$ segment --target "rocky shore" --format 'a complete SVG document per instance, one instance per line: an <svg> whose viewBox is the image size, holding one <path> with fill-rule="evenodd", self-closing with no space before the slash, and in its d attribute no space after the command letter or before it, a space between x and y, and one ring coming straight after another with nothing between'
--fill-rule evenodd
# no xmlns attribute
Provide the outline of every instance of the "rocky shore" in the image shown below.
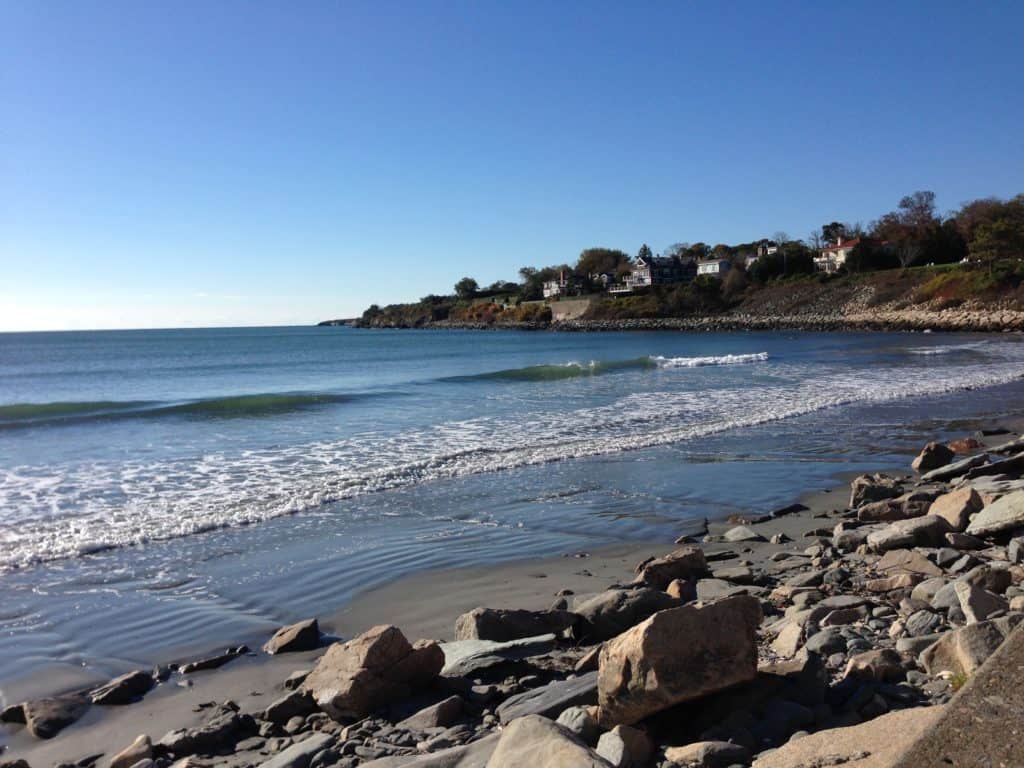
<svg viewBox="0 0 1024 768"><path fill-rule="evenodd" d="M572 332L626 331L635 330L652 331L753 331L776 330L841 331L932 331L955 332L1024 332L1024 312L1010 309L897 309L884 307L876 310L846 311L841 307L832 311L805 311L789 313L765 313L736 312L675 318L643 318L598 320L582 319L549 322L495 322L491 323L446 321L429 322L415 327L427 329L498 330L550 330ZM359 321L347 325L365 327ZM408 327L376 325L372 327Z"/></svg>
<svg viewBox="0 0 1024 768"><path fill-rule="evenodd" d="M185 664L131 672L94 689L9 705L0 716L11 743L61 745L63 768L186 768L190 766L497 768L695 766L777 768L897 765L901 754L953 704L947 704L1024 619L1024 438L1005 431L926 445L905 476L861 475L829 506L814 509L798 504L761 515L734 516L637 563L630 577L585 594L551 584L551 606L539 611L509 605L480 607L456 617L451 641L413 640L400 630L401 615L345 641L325 636L315 618L282 629L266 642L259 657L275 664L299 659L268 686L258 707L221 699L196 704L195 721L157 730L157 722L92 739L85 722L98 711L142 709L199 677L212 681L254 653L243 646ZM0 754L2 768L41 767L38 750Z"/></svg>

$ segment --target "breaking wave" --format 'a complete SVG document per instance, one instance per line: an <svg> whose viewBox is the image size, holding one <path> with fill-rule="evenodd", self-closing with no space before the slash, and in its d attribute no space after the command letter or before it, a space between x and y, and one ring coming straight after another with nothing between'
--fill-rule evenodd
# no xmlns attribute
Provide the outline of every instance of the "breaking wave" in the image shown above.
<svg viewBox="0 0 1024 768"><path fill-rule="evenodd" d="M642 385L604 404L568 408L561 400L523 413L481 416L383 433L368 433L298 445L280 445L257 450L226 450L186 458L96 462L67 466L29 466L0 468L0 509L18 510L19 523L0 530L0 567L18 567L49 560L264 521L365 494L434 481L680 442L843 406L929 396L1008 383L1024 377L1024 362L1016 356L999 362L928 367L880 366L855 372L816 368L804 371L804 379L751 386L743 380L724 386L651 391ZM200 409L234 408L206 403ZM52 513L74 508L73 517Z"/></svg>
<svg viewBox="0 0 1024 768"><path fill-rule="evenodd" d="M222 418L262 416L345 402L362 397L358 395L322 393L268 393L243 395L175 402L147 401L105 401L26 403L0 406L0 429L45 425L78 423L83 421L172 416L199 418Z"/></svg>
<svg viewBox="0 0 1024 768"><path fill-rule="evenodd" d="M635 370L700 367L704 366L745 364L768 361L768 352L750 354L731 354L719 356L685 357L644 356L630 359L614 361L601 361L595 360L585 363L573 361L562 364L537 365L462 376L448 377L444 381L472 381L491 380L537 382L553 381L600 375L607 373Z"/></svg>

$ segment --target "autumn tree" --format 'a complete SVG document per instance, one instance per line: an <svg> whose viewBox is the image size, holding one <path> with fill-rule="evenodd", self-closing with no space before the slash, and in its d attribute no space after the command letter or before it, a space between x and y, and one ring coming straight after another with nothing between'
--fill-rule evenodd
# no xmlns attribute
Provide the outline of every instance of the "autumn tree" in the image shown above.
<svg viewBox="0 0 1024 768"><path fill-rule="evenodd" d="M470 277L464 277L455 284L454 289L458 298L465 300L471 299L476 296L479 286L476 280Z"/></svg>

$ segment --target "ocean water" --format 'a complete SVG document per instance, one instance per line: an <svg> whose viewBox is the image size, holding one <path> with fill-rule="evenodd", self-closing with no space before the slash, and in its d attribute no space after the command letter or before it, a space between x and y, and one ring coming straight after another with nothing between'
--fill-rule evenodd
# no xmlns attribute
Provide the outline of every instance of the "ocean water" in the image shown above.
<svg viewBox="0 0 1024 768"><path fill-rule="evenodd" d="M922 440L1021 414L1024 338L1014 335L747 333L547 333L268 328L0 335L0 699L45 670L63 672L67 681L101 677L189 649L210 649L255 638L282 622L335 610L360 591L418 569L546 555L631 539L669 541L707 516L773 508L848 471L886 466L902 469Z"/></svg>

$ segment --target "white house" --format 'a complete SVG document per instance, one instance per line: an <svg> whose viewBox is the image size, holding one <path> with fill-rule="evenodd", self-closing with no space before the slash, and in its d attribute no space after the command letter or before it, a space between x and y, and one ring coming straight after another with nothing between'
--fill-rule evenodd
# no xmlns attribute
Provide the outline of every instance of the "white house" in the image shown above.
<svg viewBox="0 0 1024 768"><path fill-rule="evenodd" d="M722 259L704 259L697 262L697 276L706 275L719 279L725 276L732 266L730 261Z"/></svg>
<svg viewBox="0 0 1024 768"><path fill-rule="evenodd" d="M857 244L861 243L862 238L859 237L845 241L841 239L834 244L821 249L814 259L816 271L830 273L834 273L844 266L849 255Z"/></svg>

